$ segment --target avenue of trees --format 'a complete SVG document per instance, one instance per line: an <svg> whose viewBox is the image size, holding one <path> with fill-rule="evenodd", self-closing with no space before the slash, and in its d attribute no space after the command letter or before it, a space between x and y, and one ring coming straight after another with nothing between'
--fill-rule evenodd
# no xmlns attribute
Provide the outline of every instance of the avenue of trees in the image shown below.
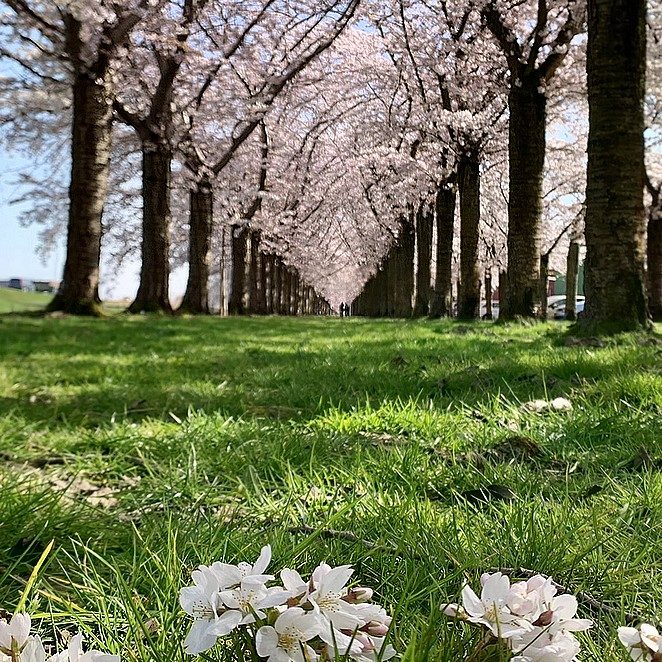
<svg viewBox="0 0 662 662"><path fill-rule="evenodd" d="M545 317L549 270L566 272L568 292L576 291L578 267L584 251L586 308L579 322L588 330L641 328L662 317L662 12L659 0L129 0L0 0L0 138L8 149L27 151L39 166L20 176L25 221L41 225L44 251L65 236L67 249L61 288L49 307L75 314L98 314L100 271L117 269L126 258L140 260L140 284L128 312L172 312L168 281L173 268L188 264L188 283L179 311L196 314L329 314L345 301L358 316L479 318L483 300L490 318L492 294L498 287L501 319ZM574 319L574 300L569 300L567 316Z"/></svg>

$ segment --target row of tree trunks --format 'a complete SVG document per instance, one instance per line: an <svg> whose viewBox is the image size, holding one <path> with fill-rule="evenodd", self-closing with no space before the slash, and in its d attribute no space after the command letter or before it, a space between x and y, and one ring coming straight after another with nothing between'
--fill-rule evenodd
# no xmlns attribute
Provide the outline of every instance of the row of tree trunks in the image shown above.
<svg viewBox="0 0 662 662"><path fill-rule="evenodd" d="M314 288L306 283L295 267L289 266L277 255L261 250L261 233L250 229L246 226L234 226L231 235L231 290L228 308L229 315L265 315L269 314L284 315L329 315L332 311L329 302L317 293Z"/></svg>
<svg viewBox="0 0 662 662"><path fill-rule="evenodd" d="M416 245L416 229L412 218L403 218L399 235L376 273L368 280L359 296L351 304L351 314L359 316L407 318L412 317L415 286L414 261ZM428 213L423 213L419 210L415 217L432 216ZM427 281L427 289L429 292L430 275L428 264ZM432 218L426 218L425 223L432 223Z"/></svg>
<svg viewBox="0 0 662 662"><path fill-rule="evenodd" d="M415 212L415 224L403 221L398 239L378 270L369 280L353 306L354 314L378 317L418 317L429 316L435 318L452 315L452 274L453 232L456 198L454 178L444 183L437 192L434 208L422 203ZM458 316L464 320L478 319L480 315L480 291L481 287L478 254L480 214L480 185L479 150L466 150L461 159L458 173L460 200L461 234L461 278L462 286L459 290ZM431 297L431 267L435 214L437 227L435 288ZM416 273L414 277L414 251L416 255ZM413 309L411 302L415 291Z"/></svg>

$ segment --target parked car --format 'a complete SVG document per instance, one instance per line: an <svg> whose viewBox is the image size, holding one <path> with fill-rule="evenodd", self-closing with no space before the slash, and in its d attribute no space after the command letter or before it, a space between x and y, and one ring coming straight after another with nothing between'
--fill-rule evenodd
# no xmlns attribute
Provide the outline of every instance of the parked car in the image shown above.
<svg viewBox="0 0 662 662"><path fill-rule="evenodd" d="M564 299L563 303L560 303L554 307L553 311L553 315L554 319L565 319L566 315L566 303ZM585 301L585 297L577 297L575 308L575 312L577 316L584 311Z"/></svg>
<svg viewBox="0 0 662 662"><path fill-rule="evenodd" d="M29 292L27 291L35 291L35 286L33 281L21 278L11 278L8 282L8 288Z"/></svg>
<svg viewBox="0 0 662 662"><path fill-rule="evenodd" d="M566 295L556 295L548 297L547 303L547 314L548 318L559 319L565 318L565 313ZM579 312L579 305L581 302L583 310L583 304L585 300L585 296L578 295L576 298L576 304L577 308L576 312ZM559 317L558 313L559 308L563 308L563 312Z"/></svg>

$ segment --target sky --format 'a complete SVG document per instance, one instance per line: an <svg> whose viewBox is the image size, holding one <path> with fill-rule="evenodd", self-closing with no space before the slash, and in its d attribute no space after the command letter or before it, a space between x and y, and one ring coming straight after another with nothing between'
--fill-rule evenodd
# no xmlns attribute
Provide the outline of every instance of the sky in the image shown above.
<svg viewBox="0 0 662 662"><path fill-rule="evenodd" d="M37 253L39 242L39 227L35 225L25 227L21 225L18 218L25 205L12 204L12 200L20 195L21 189L16 183L19 171L31 168L30 160L14 152L8 152L0 146L0 282L16 277L32 280L61 280L65 258L65 237L61 238L56 248L43 260ZM139 280L139 262L130 262L117 272L102 268L100 289L101 299L132 299L136 292ZM175 299L182 295L186 287L187 267L176 270L171 276L170 283L171 298Z"/></svg>

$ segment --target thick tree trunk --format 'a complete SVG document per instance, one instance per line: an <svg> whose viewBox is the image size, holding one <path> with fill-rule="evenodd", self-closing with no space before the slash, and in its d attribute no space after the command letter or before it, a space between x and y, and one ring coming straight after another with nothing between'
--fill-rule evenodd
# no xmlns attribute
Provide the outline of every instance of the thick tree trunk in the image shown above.
<svg viewBox="0 0 662 662"><path fill-rule="evenodd" d="M456 201L456 192L453 183L446 183L437 191L436 204L436 222L437 234L436 257L436 269L434 293L430 314L431 318L447 317L452 315L452 267L454 220Z"/></svg>
<svg viewBox="0 0 662 662"><path fill-rule="evenodd" d="M433 209L425 204L421 204L416 215L416 241L417 263L415 302L413 312L414 317L428 316L430 303L431 273L432 246L434 219Z"/></svg>
<svg viewBox="0 0 662 662"><path fill-rule="evenodd" d="M231 280L231 289L228 307L228 311L230 315L242 315L246 313L244 300L245 290L246 261L248 249L248 229L233 225L230 232L231 242L232 265Z"/></svg>
<svg viewBox="0 0 662 662"><path fill-rule="evenodd" d="M71 177L69 191L69 200L66 259L62 282L58 292L49 305L48 310L79 314L96 315L100 313L98 290L100 254L102 231L102 215L108 188L111 146L112 96L110 77L99 80L92 74L88 75L77 73L72 88L73 110L71 153Z"/></svg>
<svg viewBox="0 0 662 662"><path fill-rule="evenodd" d="M190 192L189 245L189 271L186 291L179 311L196 314L209 314L209 295L208 288L210 257L210 250L213 220L213 191L211 183L208 179L203 179Z"/></svg>
<svg viewBox="0 0 662 662"><path fill-rule="evenodd" d="M585 267L586 308L580 325L591 332L608 332L640 328L649 324L644 280L645 218L643 198L644 180L644 117L643 108L646 61L646 0L589 0L587 69L588 74L589 122L587 189L585 232L587 252Z"/></svg>
<svg viewBox="0 0 662 662"><path fill-rule="evenodd" d="M460 201L460 219L461 223L460 232L460 277L462 285L461 297L458 303L458 318L464 320L474 320L480 318L480 276L478 262L478 249L480 214L480 177L478 157L476 154L465 154L461 159L458 173Z"/></svg>
<svg viewBox="0 0 662 662"><path fill-rule="evenodd" d="M576 240L571 240L568 252L566 266L566 293L565 318L572 321L576 320L576 303L579 257L579 244Z"/></svg>
<svg viewBox="0 0 662 662"><path fill-rule="evenodd" d="M650 207L647 231L647 277L650 313L654 321L662 323L662 194L658 193L657 202Z"/></svg>
<svg viewBox="0 0 662 662"><path fill-rule="evenodd" d="M143 211L140 283L136 297L128 309L131 313L148 312L171 312L168 290L169 286L169 244L171 171L172 153L170 147L162 143L143 141L142 147L143 163L142 189Z"/></svg>
<svg viewBox="0 0 662 662"><path fill-rule="evenodd" d="M519 316L534 317L539 313L540 300L539 275L539 259L541 248L543 173L545 156L546 100L544 93L538 92L538 81L529 82L524 80L519 87L513 86L509 95L510 122L509 127L509 151L508 258L508 286L500 315L504 319L512 319Z"/></svg>

